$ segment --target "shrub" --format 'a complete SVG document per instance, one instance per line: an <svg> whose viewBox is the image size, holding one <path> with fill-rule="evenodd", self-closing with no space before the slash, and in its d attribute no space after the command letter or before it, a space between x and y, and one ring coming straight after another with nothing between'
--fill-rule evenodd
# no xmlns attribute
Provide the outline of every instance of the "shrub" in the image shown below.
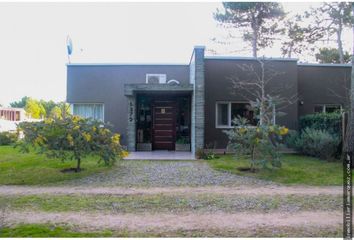
<svg viewBox="0 0 354 240"><path fill-rule="evenodd" d="M255 170L256 166L260 165L266 168L270 164L271 167L281 167L281 161L279 149L284 136L288 133L288 129L284 127L276 125L250 126L247 120L243 118L236 118L233 122L235 126L232 130L223 131L228 135L230 145L235 151L238 156L246 155L250 155L250 167L251 171Z"/></svg>
<svg viewBox="0 0 354 240"><path fill-rule="evenodd" d="M289 131L284 140L286 146L290 148L296 148L296 141L298 138L299 137L299 133L295 130L289 130Z"/></svg>
<svg viewBox="0 0 354 240"><path fill-rule="evenodd" d="M0 146L6 145L10 145L16 143L16 142L18 139L18 135L17 133L5 132L0 132Z"/></svg>
<svg viewBox="0 0 354 240"><path fill-rule="evenodd" d="M338 136L331 134L326 130L322 130L309 128L305 128L301 133L299 137L295 141L295 146L297 150L306 155L317 157L321 159L328 159L333 158L337 151L338 147L340 143L340 139Z"/></svg>
<svg viewBox="0 0 354 240"><path fill-rule="evenodd" d="M178 139L177 137L176 144L189 144L190 143L188 138L184 137L179 137Z"/></svg>
<svg viewBox="0 0 354 240"><path fill-rule="evenodd" d="M341 136L342 128L341 118L342 119L341 113L335 112L333 113L320 113L312 114L301 117L299 121L300 129L301 131L307 128L310 128L319 130L324 129L330 133L333 134L337 134L335 135Z"/></svg>
<svg viewBox="0 0 354 240"><path fill-rule="evenodd" d="M212 149L206 150L200 148L198 149L197 149L196 153L197 159L211 160L217 158L219 157L215 155Z"/></svg>
<svg viewBox="0 0 354 240"><path fill-rule="evenodd" d="M31 146L35 148L39 154L45 154L50 158L58 158L63 160L74 159L77 161L76 171L81 171L80 164L82 159L89 155L96 155L107 164L114 163L115 160L124 157L127 153L125 152L120 144L120 135L111 132L104 123L90 119L85 119L75 116L68 116L64 119L49 119L39 122L24 122L19 124L19 130L22 130L24 134L24 139L19 145L24 152L28 152Z"/></svg>

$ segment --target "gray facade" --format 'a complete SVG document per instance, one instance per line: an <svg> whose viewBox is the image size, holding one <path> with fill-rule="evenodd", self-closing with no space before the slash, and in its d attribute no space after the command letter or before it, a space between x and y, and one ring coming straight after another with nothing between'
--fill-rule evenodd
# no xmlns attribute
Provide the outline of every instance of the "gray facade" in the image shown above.
<svg viewBox="0 0 354 240"><path fill-rule="evenodd" d="M183 84L189 84L189 65L184 65L102 65L70 64L67 68L67 103L104 103L104 121L112 124L114 131L120 132L122 144L127 145L128 143L127 135L128 123L128 103L135 100L124 95L125 84L145 84L146 80L146 74L150 74L154 73L158 74L162 73L166 74L168 79L175 79L179 81Z"/></svg>
<svg viewBox="0 0 354 240"><path fill-rule="evenodd" d="M316 64L298 64L298 77L299 99L300 103L298 107L299 117L304 115L313 113L315 106L326 104L338 104L342 106L342 108L346 108L349 102L349 94L348 89L350 88L351 70L351 66L338 64L334 65L322 64L324 65Z"/></svg>
<svg viewBox="0 0 354 240"><path fill-rule="evenodd" d="M256 72L260 71L258 62L253 58L211 57L204 57L204 47L195 47L189 64L181 65L148 65L141 64L137 65L121 64L67 64L67 102L74 104L91 103L101 103L104 107L104 121L112 124L114 131L121 133L122 144L127 146L130 151L136 150L137 93L157 93L167 95L181 93L188 94L191 98L190 108L191 122L190 129L191 151L195 152L198 148L213 147L221 149L227 146L227 138L223 132L224 128L216 127L216 103L221 102L245 102L251 98L247 93L233 88L232 78L237 77L245 80L250 77L249 73L241 70L240 66L244 65L253 66ZM296 95L299 99L294 103L286 106L282 111L286 115L276 118L276 123L294 129L298 128L298 118L304 115L314 113L314 107L318 104L340 104L344 109L348 101L347 89L350 83L350 75L351 67L347 65L317 65L298 64L296 59L264 59L265 67L278 73L270 83L270 90L277 88L282 89L280 93L284 98ZM177 80L180 84L146 84L146 74L166 74L166 80Z"/></svg>
<svg viewBox="0 0 354 240"><path fill-rule="evenodd" d="M251 66L259 73L259 64L255 59L241 58L211 58L206 58L205 63L205 77L206 95L205 116L206 120L205 129L206 129L205 144L218 148L224 148L227 143L227 136L222 132L228 128L216 128L216 102L247 102L250 100L255 100L253 96L244 91L234 88L233 83L233 78L248 79L254 77L251 73L241 70L240 66L244 65ZM296 60L266 60L264 67L270 68L278 74L268 85L272 89L277 88L282 89L278 91L283 98L296 95L298 91L297 86L297 67ZM298 120L297 103L286 106L282 111L286 115L276 118L276 124L284 125L292 129L297 129ZM271 89L265 89L270 91Z"/></svg>

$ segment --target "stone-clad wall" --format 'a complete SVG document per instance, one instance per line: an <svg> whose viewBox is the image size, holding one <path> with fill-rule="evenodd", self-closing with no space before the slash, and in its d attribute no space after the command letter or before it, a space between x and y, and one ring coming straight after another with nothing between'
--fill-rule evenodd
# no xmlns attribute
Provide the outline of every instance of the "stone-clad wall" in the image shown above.
<svg viewBox="0 0 354 240"><path fill-rule="evenodd" d="M204 136L205 114L204 116L205 108L204 110L205 102L205 89L204 66L204 47L195 47L192 61L190 66L191 76L190 82L194 84L194 88L192 100L192 127L191 125L192 131L192 151L194 154L198 148L204 148Z"/></svg>

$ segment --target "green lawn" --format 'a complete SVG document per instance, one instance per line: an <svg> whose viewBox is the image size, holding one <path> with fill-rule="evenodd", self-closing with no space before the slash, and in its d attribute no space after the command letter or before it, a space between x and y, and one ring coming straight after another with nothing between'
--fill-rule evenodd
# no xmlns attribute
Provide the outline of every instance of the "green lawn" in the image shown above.
<svg viewBox="0 0 354 240"><path fill-rule="evenodd" d="M98 164L97 158L92 157L82 160L82 167L84 170L78 173L62 173L60 170L67 168L75 167L76 163L75 161L69 161L63 162L57 159L49 159L42 155L38 155L35 153L26 153L26 154L19 152L19 149L16 149L11 146L0 146L0 185L41 185L59 182L61 181L84 177L99 172L107 171L111 168L102 163Z"/></svg>
<svg viewBox="0 0 354 240"><path fill-rule="evenodd" d="M80 232L72 230L67 227L51 225L52 224L22 224L14 227L7 227L0 229L0 237L6 238L19 237L30 237L34 238L39 237L46 237L44 238L53 237L59 238L76 237L91 237L89 238L96 237L111 237L113 232L109 231L85 232Z"/></svg>
<svg viewBox="0 0 354 240"><path fill-rule="evenodd" d="M105 166L103 163L97 164L98 158L90 157L82 161L82 165L83 171L79 173L63 173L59 170L72 167L75 167L76 161L69 161L63 162L56 159L48 159L43 155L38 155L34 153L23 154L11 146L0 146L0 185L44 185L84 177L96 173L108 171L112 168ZM262 169L255 173L237 171L237 167L244 167L248 166L248 161L244 159L235 160L233 155L221 155L219 159L205 160L213 168L217 170L226 171L241 175L253 176L258 178L286 184L321 185L342 185L342 165L339 161L335 162L329 162L309 157L292 154L285 154L283 157L283 165L281 169L272 170Z"/></svg>
<svg viewBox="0 0 354 240"><path fill-rule="evenodd" d="M334 162L330 162L310 157L293 154L284 154L282 158L282 167L279 169L262 169L256 173L242 172L237 169L239 167L247 167L249 164L247 159L235 159L235 155L221 155L220 158L211 160L206 160L210 165L212 167L217 170L229 172L240 175L251 176L262 179L290 185L295 184L319 186L322 185L342 185L343 181L343 168L340 161Z"/></svg>
<svg viewBox="0 0 354 240"><path fill-rule="evenodd" d="M112 230L108 229L101 231L91 231L87 229L75 229L75 227L63 226L58 226L50 224L22 224L10 227L0 228L0 237L7 238L22 237L43 238L54 237L69 238L67 237L76 238L82 237L90 238L109 237L128 238L126 237L142 238L155 237L153 238L170 237L178 238L185 237L212 237L216 238L221 236L226 237L267 237L291 237L295 238L300 236L305 237L319 237L324 238L329 236L338 238L342 237L342 227L339 226L335 228L321 227L311 228L305 227L259 227L247 229L227 230L229 231L215 229L209 230L196 229L192 230L184 230L182 229L171 231L161 229L157 232L152 231L143 231L139 232L126 229L118 229Z"/></svg>

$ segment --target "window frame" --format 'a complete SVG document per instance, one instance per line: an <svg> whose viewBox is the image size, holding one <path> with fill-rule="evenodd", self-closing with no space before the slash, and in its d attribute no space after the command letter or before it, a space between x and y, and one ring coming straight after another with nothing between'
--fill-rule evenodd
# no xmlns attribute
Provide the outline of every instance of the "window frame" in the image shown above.
<svg viewBox="0 0 354 240"><path fill-rule="evenodd" d="M225 129L232 128L231 125L231 120L230 122L231 114L231 102L227 101L217 101L215 105L215 128ZM220 104L227 104L227 114L228 112L227 120L228 124L226 125L219 125L218 122L218 105Z"/></svg>
<svg viewBox="0 0 354 240"><path fill-rule="evenodd" d="M234 103L249 104L249 102L247 101L216 101L215 106L215 128L220 129L230 129L234 127L233 125L232 127L231 111L233 102ZM228 104L228 125L218 125L218 105L221 104Z"/></svg>
<svg viewBox="0 0 354 240"><path fill-rule="evenodd" d="M343 109L342 104L315 104L313 108L313 111L315 114L320 112L315 112L315 108L318 107L322 107L322 111L319 113L327 113L326 108L327 107L339 106L341 112Z"/></svg>
<svg viewBox="0 0 354 240"><path fill-rule="evenodd" d="M104 122L105 122L105 104L101 102L102 103L98 102L89 102L91 103L83 102L85 103L80 102L76 102L74 103L70 103L70 112L73 116L74 114L74 105L102 105L102 120L96 119L94 120L98 120Z"/></svg>

